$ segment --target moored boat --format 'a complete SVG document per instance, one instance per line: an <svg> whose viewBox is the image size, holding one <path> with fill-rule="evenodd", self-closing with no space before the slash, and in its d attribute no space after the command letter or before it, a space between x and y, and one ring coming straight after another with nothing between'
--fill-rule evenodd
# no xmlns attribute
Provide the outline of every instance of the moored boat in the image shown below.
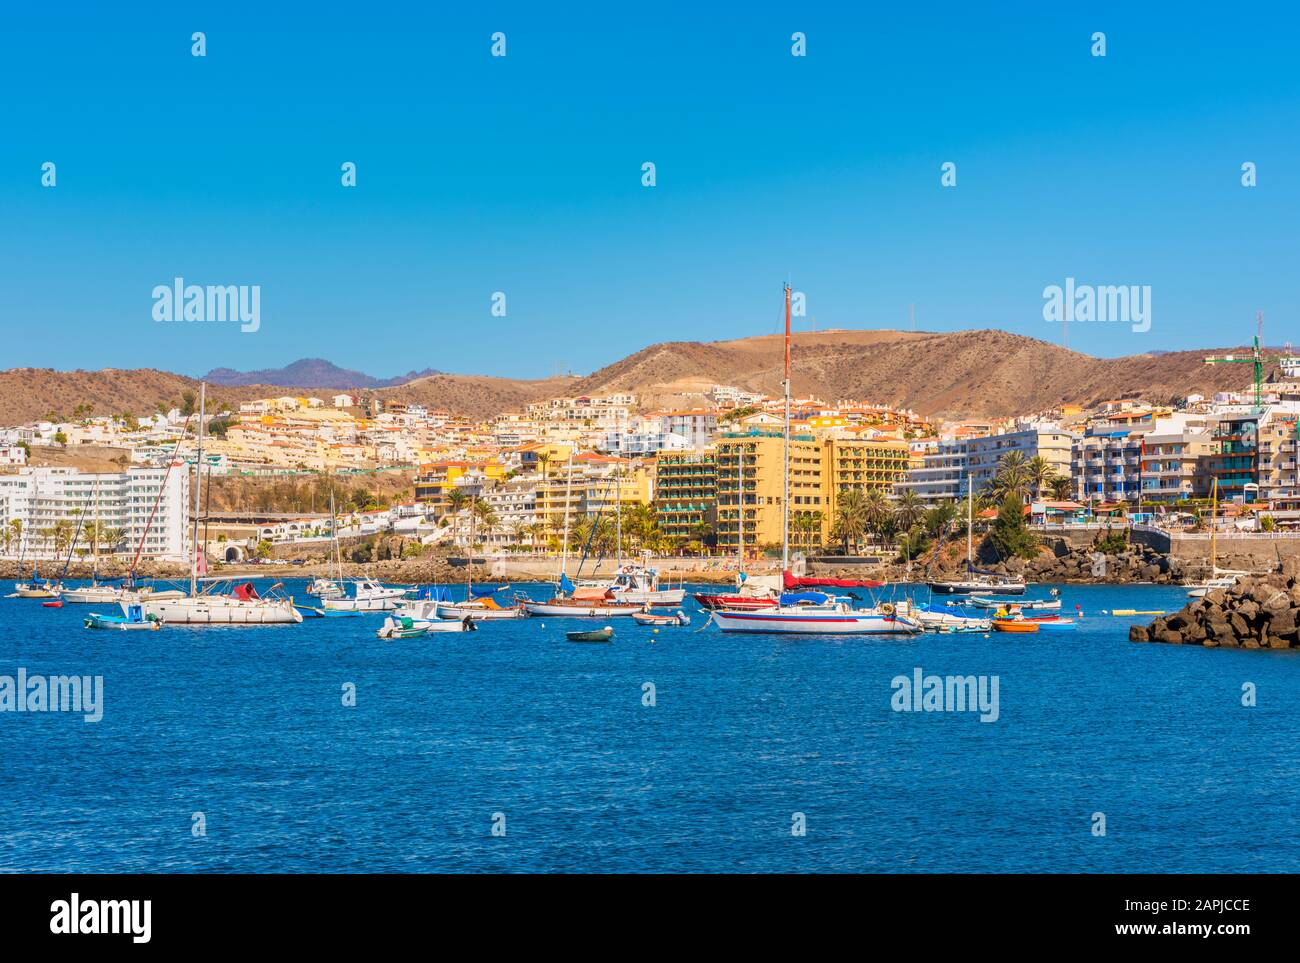
<svg viewBox="0 0 1300 963"><path fill-rule="evenodd" d="M690 619L684 612L680 611L670 614L651 613L647 611L634 613L631 618L639 624L650 626L681 626L690 624Z"/></svg>
<svg viewBox="0 0 1300 963"><path fill-rule="evenodd" d="M1007 633L1038 633L1041 624L1035 620L1001 618L993 620L993 628L997 631Z"/></svg>
<svg viewBox="0 0 1300 963"><path fill-rule="evenodd" d="M146 614L139 603L127 605L123 615L91 613L84 620L85 628L117 630L143 630L150 631L159 629L162 623L158 618Z"/></svg>
<svg viewBox="0 0 1300 963"><path fill-rule="evenodd" d="M603 643L612 641L613 629L610 625L598 630L572 631L566 633L567 640L574 642L595 643Z"/></svg>

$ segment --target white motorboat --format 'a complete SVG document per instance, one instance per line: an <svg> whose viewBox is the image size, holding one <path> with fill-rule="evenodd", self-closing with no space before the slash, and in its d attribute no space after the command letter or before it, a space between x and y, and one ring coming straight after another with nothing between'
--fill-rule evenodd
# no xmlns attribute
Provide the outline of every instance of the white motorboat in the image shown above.
<svg viewBox="0 0 1300 963"><path fill-rule="evenodd" d="M972 616L950 606L932 604L927 606L919 605L911 605L907 607L907 614L921 624L926 631L943 632L989 632L992 627L992 617Z"/></svg>
<svg viewBox="0 0 1300 963"><path fill-rule="evenodd" d="M459 632L472 631L476 628L470 619L416 619L409 616L399 615L386 617L382 626L377 630L376 635L379 639L415 638L434 632Z"/></svg>
<svg viewBox="0 0 1300 963"><path fill-rule="evenodd" d="M60 597L62 590L60 584L47 581L37 582L33 581L29 583L15 583L14 597L23 598L52 599Z"/></svg>
<svg viewBox="0 0 1300 963"><path fill-rule="evenodd" d="M346 593L342 586L332 578L316 577L309 582L306 591L309 595L314 595L322 599L344 597Z"/></svg>
<svg viewBox="0 0 1300 963"><path fill-rule="evenodd" d="M968 599L963 604L982 609L997 609L1009 605L1019 606L1023 610L1032 610L1053 611L1061 609L1061 603L1059 599L1043 600L1030 600L1006 599L984 596L976 596Z"/></svg>
<svg viewBox="0 0 1300 963"><path fill-rule="evenodd" d="M628 564L620 567L613 580L605 583L590 581L578 583L583 587L598 587L608 589L615 601L620 602L644 604L655 606L674 606L682 604L686 594L684 588L661 588L657 570L637 564Z"/></svg>
<svg viewBox="0 0 1300 963"><path fill-rule="evenodd" d="M353 594L335 598L322 598L322 607L327 610L368 612L387 611L395 610L401 600L408 597L409 589L385 586L370 577L353 580Z"/></svg>
<svg viewBox="0 0 1300 963"><path fill-rule="evenodd" d="M482 598L456 602L437 602L437 612L439 618L468 618L475 621L525 618L527 614L521 605L505 607L490 598Z"/></svg>

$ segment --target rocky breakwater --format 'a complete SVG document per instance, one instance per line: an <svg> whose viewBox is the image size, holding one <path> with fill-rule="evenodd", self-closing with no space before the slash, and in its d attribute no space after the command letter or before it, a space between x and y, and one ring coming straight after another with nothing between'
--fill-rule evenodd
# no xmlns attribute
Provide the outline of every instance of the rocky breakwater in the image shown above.
<svg viewBox="0 0 1300 963"><path fill-rule="evenodd" d="M1230 588L1213 590L1170 616L1158 618L1148 626L1133 626L1130 630L1129 641L1256 649L1300 649L1300 580L1294 562L1288 560L1287 571L1243 579Z"/></svg>
<svg viewBox="0 0 1300 963"><path fill-rule="evenodd" d="M1135 545L1119 553L1108 554L1092 549L1067 549L1062 546L1053 551L1044 551L1030 560L1016 559L984 567L1009 576L1022 576L1029 581L1051 583L1118 584L1145 582L1161 584L1178 583L1186 577L1183 564L1178 560L1144 547Z"/></svg>

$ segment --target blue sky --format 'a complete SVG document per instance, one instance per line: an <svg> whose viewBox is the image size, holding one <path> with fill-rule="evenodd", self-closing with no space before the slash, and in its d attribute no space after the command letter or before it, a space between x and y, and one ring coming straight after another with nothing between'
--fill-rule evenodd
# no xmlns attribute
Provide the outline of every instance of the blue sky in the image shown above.
<svg viewBox="0 0 1300 963"><path fill-rule="evenodd" d="M0 48L0 367L158 367L183 372L276 366L310 355L383 376L422 367L520 376L589 371L657 340L730 338L777 331L783 280L807 294L809 316L798 327L906 327L909 302L923 330L993 327L1059 342L1062 332L1042 319L1042 288L1074 276L1080 283L1152 285L1153 325L1142 335L1119 323L1072 325L1069 345L1102 356L1246 342L1262 309L1269 343L1288 341L1296 329L1300 187L1300 77L1294 50L1300 14L1286 5L1002 3L996 17L969 5L923 4L907 10L841 5L747 3L719 13L699 5L319 5L295 14L265 3L81 5L8 11ZM230 324L154 323L150 290L178 275L195 284L260 284L261 330L246 335ZM490 34L506 32L508 56L490 57ZM358 164L358 187L340 186L342 162ZM1258 164L1258 187L1240 186L1242 162ZM192 31L207 33L207 57L190 56ZM57 163L57 187L40 187L42 162ZM507 293L507 317L490 316L492 292ZM789 55L793 31L807 34L807 57ZM1090 56L1090 35L1106 32L1107 57ZM957 164L957 187L939 186L944 161ZM642 162L657 164L657 186L641 187Z"/></svg>

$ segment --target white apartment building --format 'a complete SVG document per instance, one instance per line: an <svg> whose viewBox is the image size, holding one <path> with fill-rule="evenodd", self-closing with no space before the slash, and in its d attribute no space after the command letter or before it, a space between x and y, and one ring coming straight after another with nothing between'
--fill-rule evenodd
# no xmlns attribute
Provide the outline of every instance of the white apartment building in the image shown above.
<svg viewBox="0 0 1300 963"><path fill-rule="evenodd" d="M967 470L967 440L944 440L922 455L923 463L920 468L910 469L903 480L895 483L895 491L899 493L911 489L924 502L928 504L965 497Z"/></svg>
<svg viewBox="0 0 1300 963"><path fill-rule="evenodd" d="M104 544L101 536L100 552L134 553L147 529L140 557L184 562L189 560L189 475L183 465L167 473L165 468L136 466L117 473L91 473L69 468L22 468L15 474L0 475L0 526L13 531L12 521L21 521L21 538L4 548L9 557L56 558L56 545L67 546L80 521L97 523L100 533L111 533L114 544ZM55 532L66 533L67 542Z"/></svg>
<svg viewBox="0 0 1300 963"><path fill-rule="evenodd" d="M1072 449L1076 436L1053 425L1041 425L1019 430L966 440L967 468L974 491L979 492L992 483L997 474L1001 458L1012 452L1020 452L1026 461L1037 456L1043 457L1059 476L1071 477Z"/></svg>
<svg viewBox="0 0 1300 963"><path fill-rule="evenodd" d="M625 457L634 457L650 455L665 451L676 451L689 450L694 447L689 439L681 435L659 429L647 429L640 431L610 431L605 434L598 447L605 451Z"/></svg>

